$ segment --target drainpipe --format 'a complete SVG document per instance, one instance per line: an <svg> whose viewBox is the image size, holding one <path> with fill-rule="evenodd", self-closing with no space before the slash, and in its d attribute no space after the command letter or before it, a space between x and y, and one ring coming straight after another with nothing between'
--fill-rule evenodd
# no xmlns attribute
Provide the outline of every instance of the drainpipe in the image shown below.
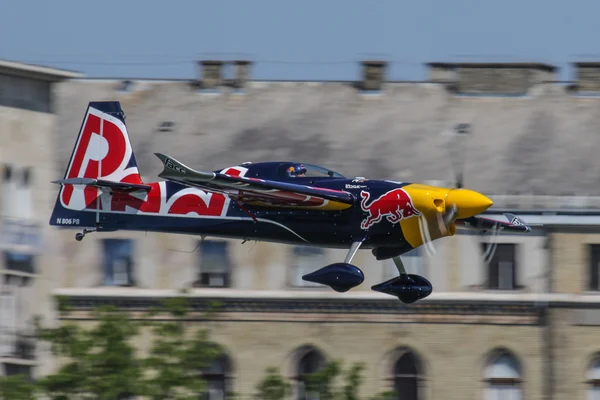
<svg viewBox="0 0 600 400"><path fill-rule="evenodd" d="M543 347L542 364L542 370L546 378L544 386L544 398L547 400L553 400L554 390L554 369L553 326L553 319L552 310L549 305L549 301L544 301L541 306L542 338ZM554 272L553 230L550 228L546 230L546 241L545 246L546 252L546 268L545 291L548 294L552 294L554 290L553 282L554 278L553 274Z"/></svg>

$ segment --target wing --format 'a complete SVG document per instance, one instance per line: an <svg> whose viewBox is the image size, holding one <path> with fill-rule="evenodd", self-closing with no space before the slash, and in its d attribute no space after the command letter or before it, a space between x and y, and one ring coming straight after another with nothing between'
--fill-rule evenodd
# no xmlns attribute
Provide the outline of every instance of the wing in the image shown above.
<svg viewBox="0 0 600 400"><path fill-rule="evenodd" d="M152 186L146 185L111 181L99 179L85 178L71 178L69 179L64 179L53 181L53 183L64 185L80 185L99 188L97 189L110 190L116 192L127 192L144 191L148 192Z"/></svg>
<svg viewBox="0 0 600 400"><path fill-rule="evenodd" d="M509 231L526 233L531 231L531 226L527 224L514 214L506 213L504 215L506 216L509 222L496 220L479 216L475 216L455 221L456 224L464 226L465 228L481 230L485 231L486 230L501 228Z"/></svg>
<svg viewBox="0 0 600 400"><path fill-rule="evenodd" d="M351 207L355 200L354 196L350 193L342 191L290 183L235 176L220 173L195 171L182 163L166 155L159 153L154 153L163 163L163 170L158 176L162 178L177 182L203 190L222 193L251 206L259 206L330 210L341 210Z"/></svg>

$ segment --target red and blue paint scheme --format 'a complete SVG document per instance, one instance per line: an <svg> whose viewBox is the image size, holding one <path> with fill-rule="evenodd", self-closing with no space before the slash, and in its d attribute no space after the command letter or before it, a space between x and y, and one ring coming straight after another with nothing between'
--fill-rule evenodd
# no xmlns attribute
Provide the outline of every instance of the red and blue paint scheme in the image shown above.
<svg viewBox="0 0 600 400"><path fill-rule="evenodd" d="M118 101L89 103L64 179L54 181L61 186L50 221L53 226L84 228L76 237L80 241L86 233L121 230L163 232L350 249L345 262L330 265L305 276L306 280L325 284L342 293L363 282L364 278L362 271L349 263L359 248L371 249L377 259L394 258L400 273L398 277L371 288L398 297L408 304L431 294L431 284L423 277L406 273L399 256L425 242L454 234L455 223L483 230L500 225L506 228L525 232L531 229L516 217L512 222L492 221L476 216L493 204L484 196L470 190L441 188L395 181L345 177L338 173L319 166L289 161L246 163L209 172L197 171L164 154L155 153L164 166L159 176L165 180L149 183L142 181L125 123L125 115Z"/></svg>

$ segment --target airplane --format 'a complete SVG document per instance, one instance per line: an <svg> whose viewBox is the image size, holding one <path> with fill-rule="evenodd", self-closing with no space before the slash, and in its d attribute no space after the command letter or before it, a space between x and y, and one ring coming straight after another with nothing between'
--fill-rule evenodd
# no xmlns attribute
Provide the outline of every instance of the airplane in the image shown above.
<svg viewBox="0 0 600 400"><path fill-rule="evenodd" d="M119 101L100 101L89 103L63 179L54 181L60 188L50 220L51 226L80 228L75 240L81 241L90 232L135 231L160 232L301 245L349 250L344 261L331 264L303 276L304 280L323 284L342 294L364 282L364 271L350 263L359 249L369 249L377 260L393 259L399 276L372 286L372 290L394 296L407 305L425 298L433 291L432 284L423 276L408 273L401 260L401 255L428 242L455 235L457 227L483 232L500 229L520 233L531 232L531 227L514 214L507 214L508 221L493 220L479 215L492 206L493 202L483 194L462 187L462 181L455 187L439 187L416 183L369 179L362 177L348 178L325 167L293 161L246 162L213 171L198 171L165 154L154 153L162 164L161 181L147 183L142 181L125 123L125 115Z"/></svg>

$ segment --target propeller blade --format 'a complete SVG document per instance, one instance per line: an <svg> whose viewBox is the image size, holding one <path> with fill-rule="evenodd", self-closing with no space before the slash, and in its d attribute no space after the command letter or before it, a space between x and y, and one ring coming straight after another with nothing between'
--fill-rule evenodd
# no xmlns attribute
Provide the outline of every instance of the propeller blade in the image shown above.
<svg viewBox="0 0 600 400"><path fill-rule="evenodd" d="M447 210L443 218L443 223L447 226L455 221L458 215L458 208L456 204L452 204L449 210Z"/></svg>
<svg viewBox="0 0 600 400"><path fill-rule="evenodd" d="M464 174L466 150L466 143L471 131L471 124L463 123L459 123L454 126L453 133L451 137L449 145L448 145L454 174L455 176L455 188L464 188Z"/></svg>

